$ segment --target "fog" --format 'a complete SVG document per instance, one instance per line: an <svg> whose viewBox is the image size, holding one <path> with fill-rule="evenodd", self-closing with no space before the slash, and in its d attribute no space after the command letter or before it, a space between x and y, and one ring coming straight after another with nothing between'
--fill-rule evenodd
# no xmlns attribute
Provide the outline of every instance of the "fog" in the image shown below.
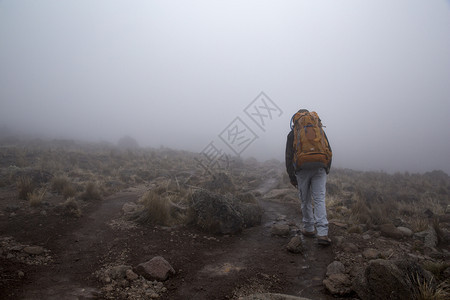
<svg viewBox="0 0 450 300"><path fill-rule="evenodd" d="M183 149L200 153L212 145L224 152L263 160L273 158L284 160L285 145L291 116L301 107L318 112L325 126L334 154L333 165L359 170L423 172L440 169L450 174L450 2L433 0L303 1L50 1L0 1L0 124L18 132L60 138L115 142L124 135L132 136L143 146ZM237 127L249 133L235 149L226 136Z"/></svg>

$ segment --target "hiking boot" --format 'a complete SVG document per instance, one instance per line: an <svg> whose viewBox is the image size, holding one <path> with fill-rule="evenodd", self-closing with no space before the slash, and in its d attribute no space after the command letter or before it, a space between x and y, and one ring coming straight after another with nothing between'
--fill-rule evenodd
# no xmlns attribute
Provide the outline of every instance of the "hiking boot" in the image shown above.
<svg viewBox="0 0 450 300"><path fill-rule="evenodd" d="M314 231L310 232L305 230L306 229L302 229L301 232L305 237L315 237L315 233Z"/></svg>
<svg viewBox="0 0 450 300"><path fill-rule="evenodd" d="M331 244L331 241L328 236L319 236L317 237L318 243L319 245L328 246Z"/></svg>

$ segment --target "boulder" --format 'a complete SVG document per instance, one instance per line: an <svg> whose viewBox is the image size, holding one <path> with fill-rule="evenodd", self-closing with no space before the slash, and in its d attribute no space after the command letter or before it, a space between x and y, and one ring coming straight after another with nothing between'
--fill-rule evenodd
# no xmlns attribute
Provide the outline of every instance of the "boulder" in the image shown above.
<svg viewBox="0 0 450 300"><path fill-rule="evenodd" d="M232 200L227 197L204 190L196 190L192 196L192 201L191 206L194 222L199 228L209 233L234 234L241 232L244 226L244 220L242 216L234 205Z"/></svg>
<svg viewBox="0 0 450 300"><path fill-rule="evenodd" d="M167 280L169 276L175 274L175 270L173 268L162 256L157 256L146 262L140 264L136 267L135 272L148 280L152 280L163 281Z"/></svg>
<svg viewBox="0 0 450 300"><path fill-rule="evenodd" d="M194 192L192 196L192 200L190 208L193 221L194 224L201 229L209 233L218 234L235 234L241 232L245 228L255 226L260 224L263 211L258 204L241 202L238 199L231 196L225 196L201 189Z"/></svg>
<svg viewBox="0 0 450 300"><path fill-rule="evenodd" d="M405 260L399 261L390 261L382 259L377 259L369 262L369 264L359 276L356 276L352 284L354 290L361 299L373 300L378 299L397 299L402 300L413 299L418 288L417 280L431 284L431 275L427 272L415 262Z"/></svg>

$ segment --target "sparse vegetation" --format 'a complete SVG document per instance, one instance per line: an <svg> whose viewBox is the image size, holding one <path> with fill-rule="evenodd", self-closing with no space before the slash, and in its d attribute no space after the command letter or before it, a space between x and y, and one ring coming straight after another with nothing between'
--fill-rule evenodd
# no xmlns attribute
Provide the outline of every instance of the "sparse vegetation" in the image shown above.
<svg viewBox="0 0 450 300"><path fill-rule="evenodd" d="M22 176L18 179L17 183L18 197L23 200L28 200L31 194L33 193L35 186L31 179L28 177Z"/></svg>
<svg viewBox="0 0 450 300"><path fill-rule="evenodd" d="M86 187L84 192L82 193L80 197L81 199L86 201L93 200L101 200L102 198L100 191L98 187L95 183L91 182L89 182Z"/></svg>
<svg viewBox="0 0 450 300"><path fill-rule="evenodd" d="M152 190L147 192L140 198L139 202L145 206L142 211L136 213L134 217L135 220L140 223L147 223L163 225L170 225L171 221L170 207L170 203L160 194L156 191Z"/></svg>
<svg viewBox="0 0 450 300"><path fill-rule="evenodd" d="M47 191L46 189L42 189L40 190L36 190L29 194L28 195L28 199L30 206L35 207L41 205L45 197Z"/></svg>
<svg viewBox="0 0 450 300"><path fill-rule="evenodd" d="M55 141L54 144L0 147L0 187L9 193L4 199L13 198L19 205L13 203L5 208L5 217L20 216L28 208L40 218L50 214L76 222L87 207L94 207L100 201L109 201L108 196L120 191L139 189L140 197L129 216L120 220L136 227L151 225L173 226L181 224L191 226L189 210L193 192L201 189L213 191L253 210L253 206L275 189L279 191L277 198L278 203L298 201L296 190L292 188L285 173L283 163L275 161L261 162L251 159L231 158L226 168L214 176L202 168L195 159L198 154L164 148L156 149L143 149L137 147L122 149L109 145L90 145ZM327 189L327 209L331 228L339 230L345 247L339 251L344 255L346 250L351 249L350 265L356 262L364 263L365 256L357 256L352 252L360 251L359 245L352 245L346 239L350 236L363 243L365 248L377 248L380 240L390 246L383 249L372 249L364 255L391 260L399 256L398 251L422 261L423 267L434 275L436 282L421 281L416 284L421 287L417 299L443 299L448 296L448 264L442 261L435 248L444 249L449 243L449 229L445 211L449 203L450 182L446 174L438 171L425 174L365 172L333 168L328 178ZM398 249L388 243L390 237L382 236L380 229L384 224L396 228L403 227L412 231L409 239L400 237L396 242L402 246ZM428 247L421 238L429 231L436 233L437 245ZM270 184L270 191L259 188ZM298 221L284 220L292 226Z"/></svg>
<svg viewBox="0 0 450 300"><path fill-rule="evenodd" d="M416 299L419 300L445 300L449 299L450 295L450 285L446 282L442 282L438 284L432 279L427 281L427 280L422 279L417 275L413 280L415 285L417 286Z"/></svg>

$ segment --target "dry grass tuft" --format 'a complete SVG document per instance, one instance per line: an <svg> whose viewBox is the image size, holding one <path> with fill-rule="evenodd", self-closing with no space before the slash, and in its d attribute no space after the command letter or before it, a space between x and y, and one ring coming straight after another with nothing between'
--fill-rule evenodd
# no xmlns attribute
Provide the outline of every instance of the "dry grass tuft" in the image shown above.
<svg viewBox="0 0 450 300"><path fill-rule="evenodd" d="M73 185L67 176L59 176L53 178L51 183L52 185L52 190L58 193L59 194L63 195L64 198L67 199L71 197L75 197L76 191Z"/></svg>
<svg viewBox="0 0 450 300"><path fill-rule="evenodd" d="M82 213L81 209L78 202L75 198L68 198L62 205L63 213L64 215L74 217L81 217Z"/></svg>
<svg viewBox="0 0 450 300"><path fill-rule="evenodd" d="M47 193L46 189L41 189L40 191L36 190L29 194L28 195L28 199L30 206L35 207L41 205L44 199L45 199L46 191Z"/></svg>
<svg viewBox="0 0 450 300"><path fill-rule="evenodd" d="M446 282L441 282L440 284L436 284L433 280L427 281L419 278L418 274L413 280L413 284L417 286L416 300L446 300L450 298L450 285Z"/></svg>
<svg viewBox="0 0 450 300"><path fill-rule="evenodd" d="M170 210L170 204L167 200L154 190L150 190L143 195L138 201L144 205L144 209L141 211L136 213L132 218L137 222L142 224L149 223L161 225L170 225L172 221Z"/></svg>
<svg viewBox="0 0 450 300"><path fill-rule="evenodd" d="M18 179L17 184L18 195L19 199L26 200L28 200L30 195L32 194L35 188L35 186L31 179L28 177L23 176Z"/></svg>
<svg viewBox="0 0 450 300"><path fill-rule="evenodd" d="M92 200L101 200L102 198L100 191L98 187L95 183L89 182L86 187L85 191L81 194L80 198L83 200L87 201Z"/></svg>

